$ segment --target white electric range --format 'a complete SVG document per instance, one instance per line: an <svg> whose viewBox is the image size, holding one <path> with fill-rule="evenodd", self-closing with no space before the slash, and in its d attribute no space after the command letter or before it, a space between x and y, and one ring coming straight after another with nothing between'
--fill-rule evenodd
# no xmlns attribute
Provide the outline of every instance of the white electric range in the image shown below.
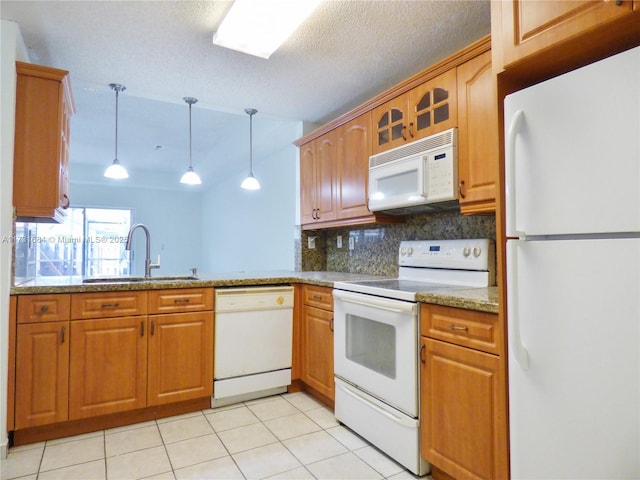
<svg viewBox="0 0 640 480"><path fill-rule="evenodd" d="M440 290L456 288L479 288L495 285L495 243L487 238L466 240L448 240L402 241L398 251L399 274L397 278L364 281L338 282L334 283L334 364L336 379L335 416L340 421L361 435L415 474L422 475L429 473L430 467L420 454L419 415L419 310L416 298L418 293L436 293Z"/></svg>

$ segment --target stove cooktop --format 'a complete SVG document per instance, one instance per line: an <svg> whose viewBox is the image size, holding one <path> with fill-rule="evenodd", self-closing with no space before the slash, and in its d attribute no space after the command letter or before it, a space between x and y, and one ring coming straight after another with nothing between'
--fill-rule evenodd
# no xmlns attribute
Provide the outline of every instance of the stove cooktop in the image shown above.
<svg viewBox="0 0 640 480"><path fill-rule="evenodd" d="M486 239L475 239L471 240L404 241L399 244L399 278L382 278L378 280L335 282L334 288L353 292L409 301L416 301L416 294L436 292L445 289L486 287L494 284L495 272L493 265L493 241Z"/></svg>

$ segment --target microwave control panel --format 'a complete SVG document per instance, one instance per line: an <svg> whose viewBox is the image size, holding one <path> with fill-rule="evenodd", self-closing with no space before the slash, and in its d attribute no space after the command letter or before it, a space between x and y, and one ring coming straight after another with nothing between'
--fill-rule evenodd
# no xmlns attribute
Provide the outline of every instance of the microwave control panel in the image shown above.
<svg viewBox="0 0 640 480"><path fill-rule="evenodd" d="M427 199L429 202L447 200L453 200L457 198L456 188L458 183L457 157L456 145L451 145L447 147L436 151L429 152L423 157L425 163L424 176L425 174L424 182Z"/></svg>

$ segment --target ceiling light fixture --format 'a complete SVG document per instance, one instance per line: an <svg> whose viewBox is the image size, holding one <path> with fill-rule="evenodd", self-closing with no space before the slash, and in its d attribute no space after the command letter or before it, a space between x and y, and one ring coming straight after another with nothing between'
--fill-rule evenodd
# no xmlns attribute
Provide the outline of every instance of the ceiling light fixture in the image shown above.
<svg viewBox="0 0 640 480"><path fill-rule="evenodd" d="M105 177L115 179L125 179L129 176L127 171L120 163L118 159L118 97L120 92L124 91L126 87L122 85L113 83L108 85L116 93L115 138L115 157L111 165L105 170L104 175Z"/></svg>
<svg viewBox="0 0 640 480"><path fill-rule="evenodd" d="M249 190L256 190L260 189L260 184L258 180L254 177L252 169L252 119L253 115L257 113L256 109L248 108L244 111L250 116L250 168L249 175L242 181L241 188Z"/></svg>
<svg viewBox="0 0 640 480"><path fill-rule="evenodd" d="M192 138L191 117L191 113L192 105L199 101L195 98L191 97L184 97L183 99L189 106L189 166L187 172L185 172L181 178L180 183L191 185L198 185L202 183L200 178L197 173L194 172L192 165Z"/></svg>
<svg viewBox="0 0 640 480"><path fill-rule="evenodd" d="M238 51L263 58L268 59L280 46L316 8L321 0L235 0L235 1L212 38L214 44Z"/></svg>

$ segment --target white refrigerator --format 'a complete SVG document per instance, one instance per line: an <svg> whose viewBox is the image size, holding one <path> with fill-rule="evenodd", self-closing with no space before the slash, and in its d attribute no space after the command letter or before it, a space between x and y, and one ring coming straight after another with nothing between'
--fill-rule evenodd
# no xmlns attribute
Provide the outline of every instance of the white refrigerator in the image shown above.
<svg viewBox="0 0 640 480"><path fill-rule="evenodd" d="M510 464L512 479L640 479L640 48L636 48L506 96L504 106L505 115L508 351Z"/></svg>

